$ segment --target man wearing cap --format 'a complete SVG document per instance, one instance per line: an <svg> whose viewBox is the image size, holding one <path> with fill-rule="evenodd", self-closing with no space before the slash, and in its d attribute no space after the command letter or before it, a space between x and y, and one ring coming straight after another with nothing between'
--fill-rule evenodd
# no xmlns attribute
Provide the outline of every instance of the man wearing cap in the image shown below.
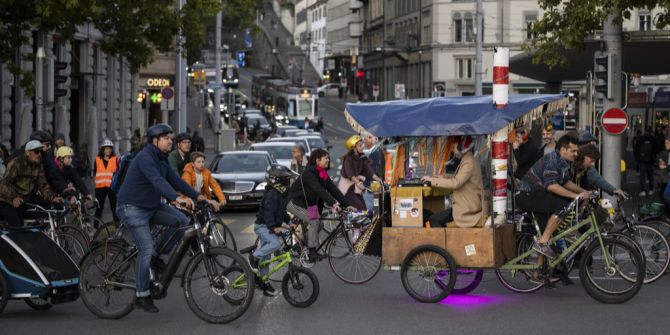
<svg viewBox="0 0 670 335"><path fill-rule="evenodd" d="M43 166L41 163L41 157L44 153L42 143L36 140L31 140L25 146L25 150L24 154L17 157L10 162L3 178L0 182L0 216L12 226L22 226L24 214L28 207L24 204L28 199L32 202L40 202L35 200L38 191L43 199L57 203L62 203L63 199L55 195L51 189L46 179Z"/></svg>

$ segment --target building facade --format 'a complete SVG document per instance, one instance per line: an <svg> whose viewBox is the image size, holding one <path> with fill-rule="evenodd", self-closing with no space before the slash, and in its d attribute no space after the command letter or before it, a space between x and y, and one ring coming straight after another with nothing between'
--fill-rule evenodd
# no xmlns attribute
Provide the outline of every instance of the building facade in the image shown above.
<svg viewBox="0 0 670 335"><path fill-rule="evenodd" d="M326 31L325 57L326 71L328 80L341 83L346 85L348 92L353 94L358 92L359 86L355 76L360 65L358 61L360 41L362 34L362 25L363 21L361 8L365 5L362 1L350 0L329 0L326 5L326 18L327 22Z"/></svg>
<svg viewBox="0 0 670 335"><path fill-rule="evenodd" d="M324 76L325 64L324 66L326 52L327 36L327 0L309 0L307 10L307 18L309 29L308 41L309 49L309 59L311 63L320 75Z"/></svg>

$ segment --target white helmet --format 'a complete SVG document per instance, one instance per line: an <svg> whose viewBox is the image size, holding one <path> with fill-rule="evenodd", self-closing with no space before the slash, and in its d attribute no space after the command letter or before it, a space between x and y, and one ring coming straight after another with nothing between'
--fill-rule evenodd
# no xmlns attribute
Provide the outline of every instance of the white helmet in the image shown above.
<svg viewBox="0 0 670 335"><path fill-rule="evenodd" d="M114 147L114 146L113 142L109 139L105 139L100 146L101 148L106 147Z"/></svg>

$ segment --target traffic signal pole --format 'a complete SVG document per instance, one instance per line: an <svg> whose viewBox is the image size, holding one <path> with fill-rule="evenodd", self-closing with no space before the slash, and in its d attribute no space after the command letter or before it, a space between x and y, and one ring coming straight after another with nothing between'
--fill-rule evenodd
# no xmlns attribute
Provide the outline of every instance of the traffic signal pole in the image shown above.
<svg viewBox="0 0 670 335"><path fill-rule="evenodd" d="M606 48L606 53L611 59L608 69L612 81L607 84L612 85L610 98L604 96L603 110L605 111L611 108L622 108L622 92L621 88L622 70L622 38L622 29L621 25L616 23L615 19L622 13L618 12L609 16L603 26L603 38ZM623 142L623 135L611 135L603 131L602 140L602 169L601 173L606 180L617 188L621 188L621 170L620 166L624 151Z"/></svg>
<svg viewBox="0 0 670 335"><path fill-rule="evenodd" d="M221 54L222 50L221 46L222 40L221 32L222 26L222 12L219 11L216 16L215 49L215 73L216 87L214 90L214 110L215 120L214 124L216 137L216 147L217 153L221 151L222 148L221 143L221 130L222 126L221 121L221 110L220 106L221 98L222 76L221 61Z"/></svg>

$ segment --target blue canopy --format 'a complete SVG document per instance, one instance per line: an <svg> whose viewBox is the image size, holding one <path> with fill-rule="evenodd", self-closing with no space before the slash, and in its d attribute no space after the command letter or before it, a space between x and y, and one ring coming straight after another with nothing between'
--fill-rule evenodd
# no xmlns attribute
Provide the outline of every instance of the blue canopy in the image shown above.
<svg viewBox="0 0 670 335"><path fill-rule="evenodd" d="M357 131L366 130L379 137L409 136L421 137L428 136L481 135L492 134L513 122L528 113L545 104L559 102L567 97L560 94L553 94L537 95L526 94L522 95L510 95L508 105L501 109L496 109L493 104L491 96L446 97L437 98L406 100L400 100L372 103L348 103L346 107L345 116L352 127ZM565 103L561 103L560 108L565 107Z"/></svg>

